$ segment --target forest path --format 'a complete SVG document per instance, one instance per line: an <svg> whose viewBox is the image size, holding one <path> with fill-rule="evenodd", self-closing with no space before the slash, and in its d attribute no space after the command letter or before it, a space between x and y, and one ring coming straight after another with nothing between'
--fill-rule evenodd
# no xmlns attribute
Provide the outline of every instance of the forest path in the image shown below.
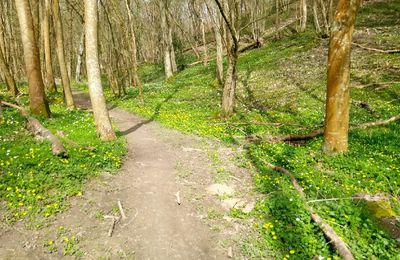
<svg viewBox="0 0 400 260"><path fill-rule="evenodd" d="M241 149L224 147L218 141L205 139L180 133L139 117L119 108L111 107L110 115L122 134L126 136L128 150L122 168L115 174L104 173L86 183L82 195L68 199L68 209L48 219L41 220L41 228L26 229L25 222L18 222L10 226L0 223L0 259L147 259L182 259L186 260L199 259L244 259L240 249L245 241L251 241L247 246L248 250L257 235L253 233L253 224L251 219L233 218L229 213L232 206L248 212L254 208L255 198L251 176L248 170L237 165L244 163ZM88 95L75 90L74 95L78 107L88 110L91 106ZM111 216L120 217L118 200L122 205L127 219L120 219L113 227L112 237L108 235L113 220ZM176 195L179 191L181 202L178 206Z"/></svg>
<svg viewBox="0 0 400 260"><path fill-rule="evenodd" d="M186 160L201 163L196 153L196 149L192 148L197 143L174 131L163 129L158 125L142 119L117 107L110 110L110 115L123 135L126 136L128 152L123 166L118 175L114 177L106 184L104 196L96 202L106 211L112 207L117 208L117 200L120 200L128 218L116 224L113 237L104 239L105 229L102 236L91 236L91 243L98 244L93 251L85 250L91 255L98 257L98 246L103 248L100 254L109 249L111 255L133 255L137 259L223 259L224 255L218 247L217 235L202 223L193 204L187 202L188 197L183 192L184 188L177 183L177 162L182 160L183 147L190 147L191 154ZM79 107L90 107L87 95L81 93L74 96ZM180 206L176 201L176 194L179 190L182 202ZM87 198L99 198L86 193Z"/></svg>

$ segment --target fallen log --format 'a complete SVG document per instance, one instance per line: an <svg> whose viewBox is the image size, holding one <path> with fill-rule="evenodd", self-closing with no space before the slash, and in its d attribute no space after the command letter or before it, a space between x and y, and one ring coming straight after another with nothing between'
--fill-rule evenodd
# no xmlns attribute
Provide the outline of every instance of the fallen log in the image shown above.
<svg viewBox="0 0 400 260"><path fill-rule="evenodd" d="M267 141L271 143L284 142L293 142L304 141L323 135L324 131L324 129L317 129L319 130L315 130L308 134L292 135L288 134L288 135L275 136L271 136L267 138ZM393 122L400 120L400 115L398 115L385 120L380 120L373 122L366 123L350 127L350 130L359 129L364 129L373 126L377 126L386 125Z"/></svg>
<svg viewBox="0 0 400 260"><path fill-rule="evenodd" d="M400 53L400 49L385 50L369 47L367 47L363 45L356 43L353 42L352 44L355 46L360 48L363 49L370 51L378 52L380 53L391 54Z"/></svg>
<svg viewBox="0 0 400 260"><path fill-rule="evenodd" d="M26 119L27 123L27 129L31 132L32 132L35 137L38 137L42 139L46 139L51 142L52 150L53 154L62 157L66 157L68 156L65 148L61 141L46 128L42 126L40 122L36 119L30 116L29 115L28 111L24 108L11 103L6 102L4 101L0 101L0 105L2 105L10 107L16 109L20 111L22 116Z"/></svg>
<svg viewBox="0 0 400 260"><path fill-rule="evenodd" d="M332 227L328 224L316 213L312 207L307 204L306 203L306 207L310 214L311 218L320 228L326 237L330 240L329 242L337 251L342 258L346 260L353 260L354 258L351 252L348 248L344 241L338 236ZM306 197L304 193L303 189L298 183L296 179L293 174L286 169L281 167L279 167L269 163L265 163L269 168L277 172L283 173L289 177L295 189L301 197L301 198L305 199Z"/></svg>

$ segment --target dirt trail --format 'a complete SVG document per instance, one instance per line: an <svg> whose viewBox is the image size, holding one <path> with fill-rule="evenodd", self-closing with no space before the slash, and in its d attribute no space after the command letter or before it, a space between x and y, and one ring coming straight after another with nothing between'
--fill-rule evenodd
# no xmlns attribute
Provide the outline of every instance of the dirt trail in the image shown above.
<svg viewBox="0 0 400 260"><path fill-rule="evenodd" d="M57 252L48 253L43 246L43 241L54 240L56 244L61 238L60 229L66 230L67 235L79 237L73 257L83 254L84 259L226 259L231 247L235 258L241 258L236 242L241 240L243 233L248 232L250 224L242 223L227 216L229 208L238 205L252 208L253 202L242 198L231 198L235 195L245 194L251 187L247 171L233 165L228 158L235 155L230 149L218 147L218 143L212 144L192 136L183 135L173 130L163 128L157 123L146 121L119 108L111 108L110 114L122 134L126 136L128 151L124 165L117 175L105 174L87 184L82 197L72 198L70 208L57 216L52 223L40 230L25 232L13 232L19 225L0 231L0 259L57 259L65 257L61 245ZM225 156L220 162L227 172L226 182L219 189L229 188L235 191L226 202L211 193L221 193L225 191L210 191L210 185L215 183L213 163L208 156L209 152ZM117 200L121 200L127 219L116 222L112 237L106 236L113 220L103 217L109 215L119 216ZM80 107L89 108L88 96L81 93L75 93L76 102ZM179 206L176 201L176 194L179 190L181 202ZM213 212L213 218L208 217L209 212Z"/></svg>

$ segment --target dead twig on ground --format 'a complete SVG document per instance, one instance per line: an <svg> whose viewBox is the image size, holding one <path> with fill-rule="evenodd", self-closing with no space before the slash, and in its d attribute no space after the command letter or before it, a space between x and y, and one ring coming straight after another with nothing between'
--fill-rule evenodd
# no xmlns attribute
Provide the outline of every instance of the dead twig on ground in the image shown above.
<svg viewBox="0 0 400 260"><path fill-rule="evenodd" d="M178 205L181 205L180 192L179 190L175 195L176 197L176 201Z"/></svg>
<svg viewBox="0 0 400 260"><path fill-rule="evenodd" d="M107 215L103 217L106 219L112 219L112 222L108 231L108 237L111 237L113 233L116 223L119 222L120 218L115 216L109 216Z"/></svg>

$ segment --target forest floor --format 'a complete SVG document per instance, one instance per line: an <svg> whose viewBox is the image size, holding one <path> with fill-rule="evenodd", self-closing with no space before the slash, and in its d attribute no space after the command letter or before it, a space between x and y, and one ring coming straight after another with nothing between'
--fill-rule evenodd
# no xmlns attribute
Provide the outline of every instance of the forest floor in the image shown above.
<svg viewBox="0 0 400 260"><path fill-rule="evenodd" d="M71 198L70 207L41 229L26 230L22 221L10 226L2 224L0 228L0 259L56 259L67 256L89 259L223 259L234 256L241 258L239 248L244 241L252 236L252 220L229 217L231 208L239 207L247 213L254 208L255 196L249 170L237 166L243 158L240 150L221 146L218 142L182 134L174 130L164 128L157 123L142 119L119 108L112 108L110 114L122 134L126 136L128 151L121 170L116 174L105 173L87 183L82 196ZM85 109L90 107L88 96L82 93L75 93L76 102ZM110 217L120 217L113 229L111 238L108 234L114 220ZM126 219L122 219L117 201L121 202ZM180 205L176 202L179 195Z"/></svg>

